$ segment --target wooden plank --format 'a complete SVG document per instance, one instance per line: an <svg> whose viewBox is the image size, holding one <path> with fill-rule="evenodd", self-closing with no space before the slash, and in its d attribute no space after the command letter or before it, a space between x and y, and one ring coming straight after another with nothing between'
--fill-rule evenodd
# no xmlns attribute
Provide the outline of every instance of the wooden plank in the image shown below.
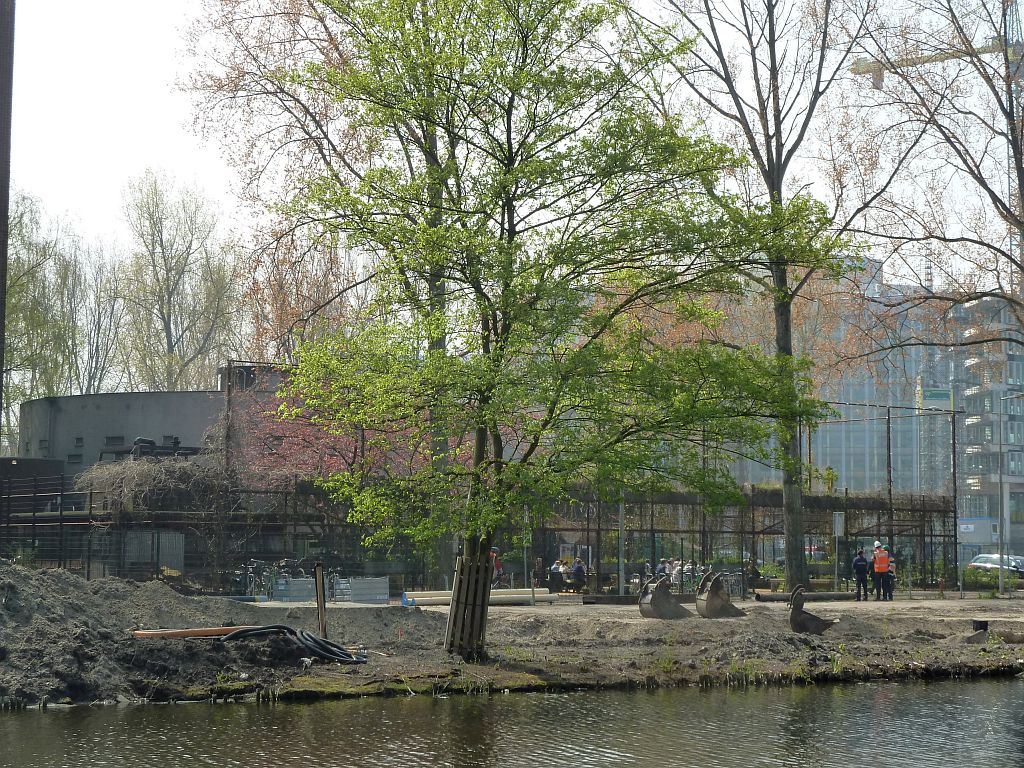
<svg viewBox="0 0 1024 768"><path fill-rule="evenodd" d="M467 639L467 647L475 659L482 652L481 637L484 630L483 623L483 613L486 609L486 591L489 587L489 582L485 581L487 573L486 565L476 562L474 566L475 579L473 584L474 590L468 608L472 616L470 635Z"/></svg>
<svg viewBox="0 0 1024 768"><path fill-rule="evenodd" d="M132 631L132 636L138 638L174 638L197 637L222 637L242 629L252 629L257 627L250 625L217 627L207 628L138 630Z"/></svg>
<svg viewBox="0 0 1024 768"><path fill-rule="evenodd" d="M462 631L463 615L461 607L465 584L464 577L464 571L465 565L463 556L456 559L456 566L453 584L453 595L446 628L445 650L449 653L459 653L459 644Z"/></svg>
<svg viewBox="0 0 1024 768"><path fill-rule="evenodd" d="M484 591L481 603L481 628L478 642L480 652L483 653L485 648L486 633L491 591L490 586L494 579L495 572L494 561L489 557L484 566Z"/></svg>

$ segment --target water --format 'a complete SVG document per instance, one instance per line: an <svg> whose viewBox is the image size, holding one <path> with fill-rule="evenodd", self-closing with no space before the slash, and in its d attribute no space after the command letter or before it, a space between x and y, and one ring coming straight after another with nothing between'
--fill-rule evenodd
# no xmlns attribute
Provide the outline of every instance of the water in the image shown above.
<svg viewBox="0 0 1024 768"><path fill-rule="evenodd" d="M325 768L371 766L487 766L539 768L609 766L655 766L659 768L779 766L790 768L852 768L857 765L914 766L1014 766L1024 764L1024 680L915 684L876 683L846 686L743 691L591 692L480 697L372 699L270 707L201 704L36 711L0 714L0 765L27 768L208 766L321 766Z"/></svg>

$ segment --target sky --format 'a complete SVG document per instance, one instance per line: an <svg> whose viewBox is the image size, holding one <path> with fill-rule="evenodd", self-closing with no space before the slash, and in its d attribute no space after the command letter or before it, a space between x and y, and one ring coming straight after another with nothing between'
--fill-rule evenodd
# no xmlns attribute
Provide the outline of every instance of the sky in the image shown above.
<svg viewBox="0 0 1024 768"><path fill-rule="evenodd" d="M215 142L202 140L192 128L193 98L179 87L195 64L187 58L185 32L201 10L201 0L17 0L16 13L12 141L12 187L38 198L48 215L64 218L88 241L128 242L123 216L123 191L127 182L150 167L170 174L179 184L197 187L228 217L233 209L231 190L233 174L220 155Z"/></svg>

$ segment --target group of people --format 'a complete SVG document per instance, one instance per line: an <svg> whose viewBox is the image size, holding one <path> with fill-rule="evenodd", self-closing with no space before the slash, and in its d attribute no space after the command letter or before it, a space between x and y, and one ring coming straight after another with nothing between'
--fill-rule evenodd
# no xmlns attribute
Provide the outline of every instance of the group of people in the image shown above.
<svg viewBox="0 0 1024 768"><path fill-rule="evenodd" d="M684 574L688 575L692 577L697 571L697 564L692 560L685 562L678 558L667 559L663 557L656 568L654 573L655 577L669 576L670 580L673 585L679 585L683 580Z"/></svg>
<svg viewBox="0 0 1024 768"><path fill-rule="evenodd" d="M581 589L586 585L587 569L581 558L576 558L572 566L569 565L569 560L556 560L550 568L549 581L553 588L560 588L564 584L571 584L577 589Z"/></svg>
<svg viewBox="0 0 1024 768"><path fill-rule="evenodd" d="M892 600L896 577L896 559L889 549L889 545L882 545L880 541L874 541L873 557L870 561L865 557L863 549L859 549L852 562L852 568L855 579L857 601L867 600L869 595L867 583L869 573L872 579L872 592L875 596L875 600Z"/></svg>

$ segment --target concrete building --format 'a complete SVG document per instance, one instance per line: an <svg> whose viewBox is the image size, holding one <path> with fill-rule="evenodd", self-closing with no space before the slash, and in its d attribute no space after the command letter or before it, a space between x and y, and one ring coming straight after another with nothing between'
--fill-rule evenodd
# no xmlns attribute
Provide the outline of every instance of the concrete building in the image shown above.
<svg viewBox="0 0 1024 768"><path fill-rule="evenodd" d="M964 339L979 338L986 334L999 336L1001 340L966 348L960 353L962 362L954 367L956 402L964 410L961 443L961 462L958 474L961 487L960 522L961 539L970 550L965 554L997 551L1001 528L1006 553L1018 554L1024 552L1024 356L1021 352L1024 335L1007 305L999 299L987 299L965 306L960 312Z"/></svg>
<svg viewBox="0 0 1024 768"><path fill-rule="evenodd" d="M224 415L234 394L240 391L266 393L276 390L281 380L277 371L264 365L233 363L219 369L219 391L126 392L42 398L21 403L19 453L22 457L64 461L67 475L77 475L99 461L102 454L128 449L138 437L154 440L157 446L172 446L177 438L181 446L203 447L222 442Z"/></svg>
<svg viewBox="0 0 1024 768"><path fill-rule="evenodd" d="M78 474L99 461L102 452L130 447L138 436L153 439L159 445L171 445L176 437L183 446L203 446L210 429L219 421L224 408L224 392L201 391L197 392L147 392L98 394L43 398L22 403L20 410L20 454L26 457L64 460L68 475Z"/></svg>

